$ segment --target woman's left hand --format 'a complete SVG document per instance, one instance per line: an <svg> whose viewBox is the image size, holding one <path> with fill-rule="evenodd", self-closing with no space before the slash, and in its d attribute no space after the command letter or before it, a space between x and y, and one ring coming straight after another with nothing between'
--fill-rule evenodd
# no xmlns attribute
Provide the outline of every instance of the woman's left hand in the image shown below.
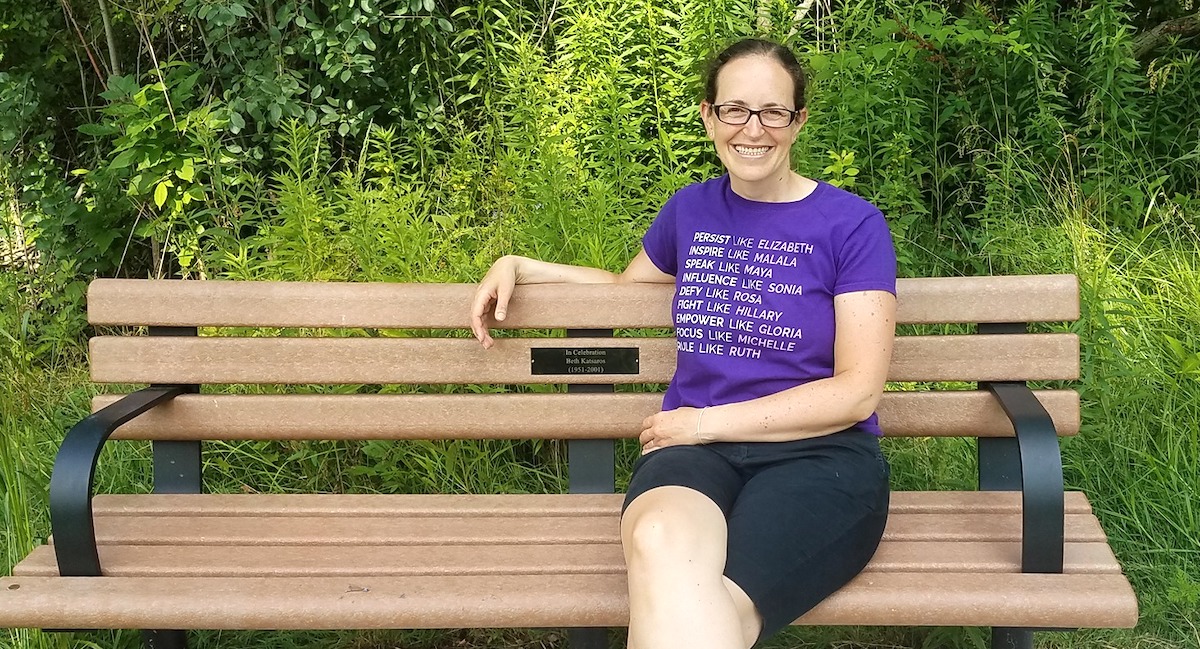
<svg viewBox="0 0 1200 649"><path fill-rule="evenodd" d="M699 426L702 409L689 407L682 407L674 410L660 412L645 419L642 424L643 429L639 438L644 454L669 446L682 445L695 445L703 443L699 434Z"/></svg>

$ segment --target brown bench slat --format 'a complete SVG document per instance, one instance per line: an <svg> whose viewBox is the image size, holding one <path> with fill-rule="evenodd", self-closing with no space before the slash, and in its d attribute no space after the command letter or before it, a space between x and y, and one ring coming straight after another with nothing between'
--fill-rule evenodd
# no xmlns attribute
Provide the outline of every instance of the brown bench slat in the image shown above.
<svg viewBox="0 0 1200 649"><path fill-rule="evenodd" d="M519 575L466 577L192 578L74 578L12 577L0 579L0 627L91 628L316 629L621 626L629 621L624 575ZM864 573L798 621L804 624L1014 626L1115 628L1135 625L1138 603L1127 581L1121 575ZM1064 597L1063 592L1086 593L1085 597Z"/></svg>
<svg viewBox="0 0 1200 649"><path fill-rule="evenodd" d="M1039 275L1035 276L1007 276L899 279L897 287L898 299L898 320L901 324L1034 322L1074 321L1079 319L1079 287L1076 275Z"/></svg>
<svg viewBox="0 0 1200 649"><path fill-rule="evenodd" d="M618 515L624 494L556 494L480 495L408 494L150 494L144 495L102 494L95 497L93 508L96 517L134 516L173 517L237 516L258 517L262 516L419 518L528 517L612 517ZM1015 514L1021 511L1020 492L976 491L901 491L890 494L890 514L1004 513ZM1064 492L1064 512L1071 515L1091 514L1090 504L1083 492Z"/></svg>
<svg viewBox="0 0 1200 649"><path fill-rule="evenodd" d="M889 541L882 543L865 570L876 572L972 573L977 572L1004 573L1021 571L1021 542L931 542ZM1103 542L1070 542L1064 544L1064 572L1071 574L1121 574L1121 567L1111 549Z"/></svg>
<svg viewBox="0 0 1200 649"><path fill-rule="evenodd" d="M138 516L96 517L97 542L101 544L145 545L449 545L610 543L619 540L619 517L615 514L604 517L525 517L521 518L443 517L230 517L216 516L155 518L151 525ZM921 541L1020 541L1021 523L1020 514L950 514L891 514L883 537L890 540ZM1065 515L1065 539L1072 542L1103 542L1106 538L1093 514Z"/></svg>
<svg viewBox="0 0 1200 649"><path fill-rule="evenodd" d="M90 340L92 380L100 382L137 383L221 383L284 384L408 383L425 384L482 383L666 383L674 372L676 345L672 338L556 339L501 339L488 351L473 339L397 338L260 338L104 336ZM960 381L1067 380L1079 377L1079 342L1075 334L1030 334L1022 335L897 336L889 378L893 381ZM555 375L531 376L530 349L536 347L641 347L639 374Z"/></svg>
<svg viewBox="0 0 1200 649"><path fill-rule="evenodd" d="M88 298L89 320L95 325L109 325L412 328L465 328L474 284L303 283L99 279L90 284ZM898 321L903 323L1071 321L1079 318L1077 279L1071 275L899 279ZM504 328L588 328L671 327L670 304L674 290L672 285L542 285L518 287Z"/></svg>
<svg viewBox="0 0 1200 649"><path fill-rule="evenodd" d="M168 517L244 516L249 517L367 517L392 518L567 517L595 518L618 516L624 494L246 494L102 494L95 497L93 507L95 517L141 516Z"/></svg>
<svg viewBox="0 0 1200 649"><path fill-rule="evenodd" d="M612 394L395 395L183 395L117 429L114 439L226 440L253 439L572 439L637 437L642 419L661 410L661 393L620 393ZM877 410L882 428L887 436L1012 436L1014 430L993 396L983 391L885 393ZM1034 393L1049 411L1060 435L1076 435L1079 427L1079 396L1074 390L1039 390ZM93 398L93 412L119 400L122 395L103 395Z"/></svg>
<svg viewBox="0 0 1200 649"><path fill-rule="evenodd" d="M361 546L173 546L104 545L100 549L100 557L105 575L122 577L225 576L253 577L258 576L361 576L545 574L612 574L624 572L625 566L619 543L593 543L589 544L500 544L485 547L428 545L408 546L385 545ZM59 574L52 546L41 546L13 569L15 576L51 576Z"/></svg>
<svg viewBox="0 0 1200 649"><path fill-rule="evenodd" d="M620 545L616 543L565 545L497 545L482 549L472 546L220 546L101 546L100 559L106 576L128 577L235 576L363 576L525 574L600 574L624 572L625 564ZM894 541L882 543L866 570L882 572L1020 572L1022 546L1015 542L912 542ZM1064 548L1064 573L1120 574L1121 568L1105 543L1067 543ZM58 570L52 546L40 546L12 570L15 576L55 576Z"/></svg>
<svg viewBox="0 0 1200 649"><path fill-rule="evenodd" d="M1021 626L1052 628L1129 628L1137 621L1137 599L1123 575L974 574L864 573L796 622L802 624L854 624L856 619L869 618L868 625ZM1064 597L1064 593L1087 593L1080 597ZM871 611L874 606L883 610Z"/></svg>

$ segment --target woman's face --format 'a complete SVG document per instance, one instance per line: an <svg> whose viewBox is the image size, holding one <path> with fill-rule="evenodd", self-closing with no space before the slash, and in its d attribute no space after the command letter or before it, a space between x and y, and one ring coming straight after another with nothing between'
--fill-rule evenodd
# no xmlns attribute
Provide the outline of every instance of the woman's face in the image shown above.
<svg viewBox="0 0 1200 649"><path fill-rule="evenodd" d="M730 125L718 120L710 104L706 101L701 103L701 114L709 137L714 143L718 155L732 178L742 183L756 183L786 179L790 170L790 148L807 117L807 112L802 109L790 126L779 128L770 128L762 126L759 115L753 116L745 125ZM767 108L783 108L794 111L793 81L783 66L771 57L761 56L744 56L727 62L718 73L716 104L737 104L756 110Z"/></svg>

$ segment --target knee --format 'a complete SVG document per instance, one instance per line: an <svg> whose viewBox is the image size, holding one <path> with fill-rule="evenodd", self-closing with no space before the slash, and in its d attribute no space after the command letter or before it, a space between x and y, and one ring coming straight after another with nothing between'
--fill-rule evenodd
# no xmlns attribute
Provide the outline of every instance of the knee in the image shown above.
<svg viewBox="0 0 1200 649"><path fill-rule="evenodd" d="M697 494L684 494L680 497L676 494L658 494L648 493L634 501L626 511L621 522L622 544L627 563L644 565L647 559L652 559L651 565L665 566L676 562L717 561L723 566L727 532L724 517L719 508L707 497Z"/></svg>
<svg viewBox="0 0 1200 649"><path fill-rule="evenodd" d="M632 515L626 515L622 520L622 545L627 561L632 563L650 557L661 557L670 556L673 550L677 552L683 550L682 545L688 542L680 529L681 525L673 514L660 510L636 512Z"/></svg>

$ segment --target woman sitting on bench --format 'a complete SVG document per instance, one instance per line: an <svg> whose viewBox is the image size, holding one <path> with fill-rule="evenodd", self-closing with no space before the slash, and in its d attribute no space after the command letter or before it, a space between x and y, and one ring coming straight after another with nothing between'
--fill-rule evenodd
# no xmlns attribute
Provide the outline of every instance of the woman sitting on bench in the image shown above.
<svg viewBox="0 0 1200 649"><path fill-rule="evenodd" d="M888 509L888 467L879 449L876 407L884 388L894 335L896 259L885 218L872 204L832 185L796 174L790 167L790 148L806 121L804 72L791 51L777 44L755 39L736 42L710 64L699 114L727 174L681 189L667 201L643 238L643 248L621 274L509 256L497 260L480 284L471 309L472 330L486 348L492 345L485 317L503 320L515 284L630 282L674 283L677 367L660 412L645 420L640 438L643 452L635 466L622 517L622 540L629 573L629 648L746 648L782 629L853 578L868 563L883 533Z"/></svg>

